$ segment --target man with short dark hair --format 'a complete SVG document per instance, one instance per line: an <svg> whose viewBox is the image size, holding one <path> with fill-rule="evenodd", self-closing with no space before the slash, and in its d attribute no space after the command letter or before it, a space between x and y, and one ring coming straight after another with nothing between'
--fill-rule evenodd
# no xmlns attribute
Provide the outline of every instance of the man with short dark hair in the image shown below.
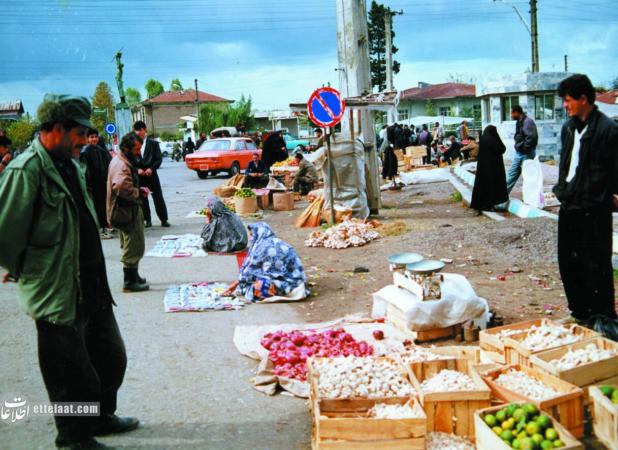
<svg viewBox="0 0 618 450"><path fill-rule="evenodd" d="M99 146L99 131L91 128L88 132L88 144L81 150L79 158L81 164L85 167L86 182L96 210L101 233L101 238L108 239L112 237L111 233L108 233L106 210L107 182L108 167L111 161L111 156L107 150Z"/></svg>
<svg viewBox="0 0 618 450"><path fill-rule="evenodd" d="M90 122L91 110L89 101L83 97L46 94L37 114L42 129L28 150L11 162L0 180L0 196L4 204L0 211L0 263L18 282L22 307L35 320L38 337L38 353L40 369L51 402L100 402L100 416L54 416L57 429L56 447L72 449L109 449L95 440L92 436L129 431L138 427L137 419L116 417L117 393L123 381L127 362L124 344L113 313L113 300L108 284L103 253L99 237L96 211L87 191L84 175L72 157L85 145L87 132L92 126Z"/></svg>
<svg viewBox="0 0 618 450"><path fill-rule="evenodd" d="M195 148L196 152L207 139L206 137L206 133L202 132L200 132L199 137L195 145Z"/></svg>
<svg viewBox="0 0 618 450"><path fill-rule="evenodd" d="M558 90L570 119L563 126L561 136L562 144L558 182L554 188L554 192L561 203L558 228L558 259L562 280L572 317L578 321L585 322L598 315L616 319L613 273L611 260L612 254L612 211L618 209L618 125L598 110L595 104L596 95L593 85L587 76L578 74L567 78L560 83Z"/></svg>
<svg viewBox="0 0 618 450"><path fill-rule="evenodd" d="M158 142L147 136L147 129L146 124L142 121L136 121L133 128L136 133L143 141L141 152L141 156L138 160L138 166L139 182L140 186L148 188L151 193L155 207L156 212L161 222L161 227L169 227L167 207L164 200L161 186L157 171L160 167L162 162L162 154ZM147 197L142 204L145 223L145 228L152 227L151 212Z"/></svg>
<svg viewBox="0 0 618 450"><path fill-rule="evenodd" d="M516 105L511 108L511 118L516 121L516 129L514 139L515 154L507 175L507 193L511 192L521 174L522 165L525 160L534 159L536 155L536 149L538 142L538 135L536 125L534 121L524 113L520 105Z"/></svg>
<svg viewBox="0 0 618 450"><path fill-rule="evenodd" d="M453 160L461 157L461 153L460 151L462 147L461 143L457 142L455 136L449 136L450 145L446 151L442 154L441 159L444 163L445 161L448 165L452 164Z"/></svg>
<svg viewBox="0 0 618 450"><path fill-rule="evenodd" d="M301 195L306 195L312 190L314 185L318 180L318 175L315 166L310 162L304 158L301 152L297 152L295 155L295 159L299 164L299 169L295 175L294 179L293 188L294 192L300 192Z"/></svg>
<svg viewBox="0 0 618 450"><path fill-rule="evenodd" d="M264 162L259 159L259 153L253 153L251 162L249 162L248 166L245 172L245 175L243 183L243 187L256 188L263 188L268 184L269 180L269 176L266 172L266 166Z"/></svg>
<svg viewBox="0 0 618 450"><path fill-rule="evenodd" d="M11 160L12 156L9 150L9 147L11 143L10 139L3 135L0 138L0 173L1 175Z"/></svg>

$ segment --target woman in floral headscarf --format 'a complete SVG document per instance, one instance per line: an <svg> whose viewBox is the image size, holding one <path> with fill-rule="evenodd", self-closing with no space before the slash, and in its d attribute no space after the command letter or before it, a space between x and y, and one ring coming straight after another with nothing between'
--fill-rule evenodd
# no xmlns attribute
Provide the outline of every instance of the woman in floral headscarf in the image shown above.
<svg viewBox="0 0 618 450"><path fill-rule="evenodd" d="M240 269L239 279L230 285L226 294L234 293L254 302L274 297L284 297L283 300L299 300L306 297L308 293L305 286L306 276L301 262L294 248L276 237L270 226L263 222L247 225L252 235L247 257Z"/></svg>

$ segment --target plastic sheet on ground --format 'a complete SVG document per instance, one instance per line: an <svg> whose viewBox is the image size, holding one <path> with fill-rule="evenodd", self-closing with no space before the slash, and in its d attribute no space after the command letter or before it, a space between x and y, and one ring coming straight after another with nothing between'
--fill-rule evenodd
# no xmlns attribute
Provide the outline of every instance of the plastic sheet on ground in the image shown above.
<svg viewBox="0 0 618 450"><path fill-rule="evenodd" d="M449 181L449 168L435 168L437 169L417 170L409 172L402 172L399 176L397 181L401 181L404 185L420 184Z"/></svg>
<svg viewBox="0 0 618 450"><path fill-rule="evenodd" d="M164 299L164 304L165 312L194 312L205 311L238 310L243 308L246 304L243 300L232 297L221 297L221 295L228 287L228 283L212 282L203 282L199 283L195 283L176 285L170 286L167 290Z"/></svg>
<svg viewBox="0 0 618 450"><path fill-rule="evenodd" d="M234 333L234 344L239 352L245 356L260 361L256 375L252 380L255 389L269 395L275 395L280 388L296 396L305 398L309 397L309 386L307 382L274 375L274 364L268 359L268 352L260 343L261 338L268 332L300 330L301 331L314 330L318 332L334 328L343 328L358 341L365 341L374 347L374 354L379 355L404 351L402 343L408 339L412 340L416 338L416 333L406 333L387 323L376 323L372 319L358 315L351 315L334 321L319 323L288 324L253 326L236 326ZM372 334L374 330L383 330L385 339L376 342Z"/></svg>
<svg viewBox="0 0 618 450"><path fill-rule="evenodd" d="M166 257L170 258L187 257L204 257L208 255L202 248L203 239L200 236L192 234L187 234L183 235L167 235L162 237L149 252L146 253L146 256L155 257Z"/></svg>
<svg viewBox="0 0 618 450"><path fill-rule="evenodd" d="M477 296L469 281L462 275L445 273L443 282L441 286L441 300L434 300L422 301L412 292L394 285L390 285L373 294L373 304L372 317L385 317L387 312L388 304L392 304L403 313L407 326L416 331L423 331L438 328L442 328L472 320L477 325L484 329L489 319L488 315L489 309L487 301Z"/></svg>

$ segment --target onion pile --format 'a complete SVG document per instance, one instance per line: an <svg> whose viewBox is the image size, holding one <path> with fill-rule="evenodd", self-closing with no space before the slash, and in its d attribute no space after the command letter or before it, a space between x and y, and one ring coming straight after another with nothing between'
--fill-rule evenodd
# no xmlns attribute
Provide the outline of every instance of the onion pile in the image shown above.
<svg viewBox="0 0 618 450"><path fill-rule="evenodd" d="M420 418L423 416L418 411L414 409L408 404L403 405L378 403L371 408L368 412L368 416L377 419L409 419Z"/></svg>
<svg viewBox="0 0 618 450"><path fill-rule="evenodd" d="M508 372L500 374L495 380L495 382L516 393L535 401L540 401L554 397L560 394L557 391L538 380L529 376L524 372L512 369L511 368Z"/></svg>
<svg viewBox="0 0 618 450"><path fill-rule="evenodd" d="M305 242L305 246L310 247L322 247L339 249L354 246L356 247L364 245L369 242L380 237L380 234L374 229L377 224L371 221L366 222L355 219L346 220L342 223L329 228L325 231L313 231Z"/></svg>
<svg viewBox="0 0 618 450"><path fill-rule="evenodd" d="M374 348L365 341L357 341L342 328L338 329L328 330L319 333L315 331L304 332L297 330L289 332L280 331L265 334L261 340L261 345L269 351L269 358L275 365L274 373L278 376L297 379L303 381L307 380L307 369L306 362L308 357L368 356L373 354Z"/></svg>
<svg viewBox="0 0 618 450"><path fill-rule="evenodd" d="M544 324L537 327L533 325L522 342L522 345L535 352L576 342L582 340L582 336L575 335L571 329L561 326L557 326L549 324Z"/></svg>
<svg viewBox="0 0 618 450"><path fill-rule="evenodd" d="M567 370L586 364L611 358L617 354L616 350L608 349L599 349L594 343L590 343L584 348L575 350L571 349L560 358L558 359L552 360L548 363L558 370Z"/></svg>
<svg viewBox="0 0 618 450"><path fill-rule="evenodd" d="M424 392L440 392L463 391L468 391L475 390L476 386L473 380L466 374L462 372L452 370L444 369L431 378L424 381L421 385L421 390Z"/></svg>

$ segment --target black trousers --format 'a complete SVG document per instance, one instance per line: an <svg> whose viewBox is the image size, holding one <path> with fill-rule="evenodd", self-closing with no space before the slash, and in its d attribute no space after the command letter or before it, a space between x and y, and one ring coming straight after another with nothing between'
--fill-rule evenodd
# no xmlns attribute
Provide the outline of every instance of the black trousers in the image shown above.
<svg viewBox="0 0 618 450"><path fill-rule="evenodd" d="M92 187L92 197L96 212L99 223L99 228L107 228L107 213L106 209L107 193L107 184L106 180L102 180L94 183Z"/></svg>
<svg viewBox="0 0 618 450"><path fill-rule="evenodd" d="M252 177L247 174L244 178L243 187L254 188L259 189L263 188L268 185L269 181L269 175L264 175L260 177Z"/></svg>
<svg viewBox="0 0 618 450"><path fill-rule="evenodd" d="M117 406L117 392L123 381L127 362L125 347L111 305L88 314L78 309L76 320L72 326L59 326L43 321L37 321L39 363L44 382L51 402L100 402L101 415L114 413ZM60 446L78 442L90 436L92 427L99 417L79 417L55 416L57 431L56 445Z"/></svg>
<svg viewBox="0 0 618 450"><path fill-rule="evenodd" d="M300 192L301 195L306 195L313 189L314 183L313 179L311 178L301 176L294 179L293 188L293 192Z"/></svg>
<svg viewBox="0 0 618 450"><path fill-rule="evenodd" d="M612 254L612 211L569 211L562 208L559 214L558 237L558 259L560 272L570 311L575 318L585 320L596 314L604 315L612 318L616 318L613 273L611 260Z"/></svg>
<svg viewBox="0 0 618 450"><path fill-rule="evenodd" d="M157 171L153 170L151 177L141 176L139 178L141 188L142 187L146 187L150 189L155 208L157 215L161 222L164 222L168 220L168 214L165 202L163 196L160 182ZM151 222L151 212L149 203L149 199L145 199L142 203L142 207L145 221Z"/></svg>

